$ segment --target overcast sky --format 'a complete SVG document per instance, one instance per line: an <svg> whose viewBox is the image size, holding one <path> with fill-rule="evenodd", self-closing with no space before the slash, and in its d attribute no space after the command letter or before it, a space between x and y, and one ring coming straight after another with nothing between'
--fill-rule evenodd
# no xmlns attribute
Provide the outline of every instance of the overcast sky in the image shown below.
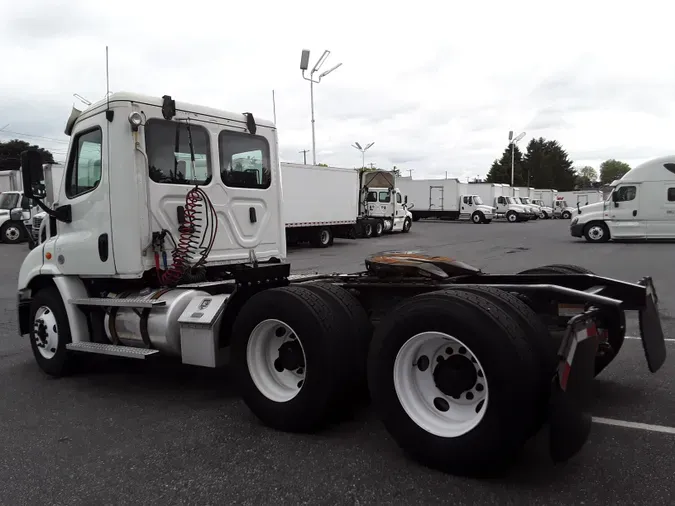
<svg viewBox="0 0 675 506"><path fill-rule="evenodd" d="M413 177L481 177L506 146L508 131L526 132L522 147L534 136L559 140L577 165L597 165L610 156L633 164L675 151L675 73L672 10L665 2L618 3L593 0L547 3L539 1L427 2L338 1L173 2L116 0L112 2L33 0L0 0L0 130L0 139L19 137L14 132L56 139L26 138L54 151L58 160L64 158L68 142L62 131L77 92L93 102L105 96L105 44L110 46L110 90L133 91L160 96L168 93L177 99L273 119L272 90L276 91L276 109L282 161L302 161L300 150L311 148L309 83L302 79L299 64L301 49L310 49L312 65L326 48L332 52L322 71L340 62L344 65L315 86L317 162L349 167L361 165L361 154L350 144L375 142L365 160L384 168L413 169Z"/></svg>

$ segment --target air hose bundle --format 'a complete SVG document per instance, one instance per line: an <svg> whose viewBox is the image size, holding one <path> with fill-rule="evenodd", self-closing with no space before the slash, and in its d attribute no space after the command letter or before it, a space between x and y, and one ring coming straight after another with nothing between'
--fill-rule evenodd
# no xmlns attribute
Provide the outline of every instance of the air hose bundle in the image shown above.
<svg viewBox="0 0 675 506"><path fill-rule="evenodd" d="M189 283L203 281L206 275L205 264L209 254L215 242L218 228L218 220L214 206L205 191L198 186L194 186L186 195L184 222L179 228L180 235L172 253L172 264L164 271L160 270L158 253L155 254L155 262L161 284L165 286L174 286L182 282ZM199 258L193 263L195 257Z"/></svg>

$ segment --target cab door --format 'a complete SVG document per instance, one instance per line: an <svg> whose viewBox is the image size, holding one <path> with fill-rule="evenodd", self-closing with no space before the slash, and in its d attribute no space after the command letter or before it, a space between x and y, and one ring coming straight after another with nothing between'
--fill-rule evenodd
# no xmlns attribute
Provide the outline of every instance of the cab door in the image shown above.
<svg viewBox="0 0 675 506"><path fill-rule="evenodd" d="M646 237L646 223L640 212L640 185L634 183L617 186L612 197L612 202L609 203L608 216L607 222L610 229L612 238L641 239Z"/></svg>
<svg viewBox="0 0 675 506"><path fill-rule="evenodd" d="M52 261L57 263L59 269L63 274L104 276L112 275L116 272L111 243L111 221L109 168L115 153L108 150L108 125L103 112L93 116L79 121L71 140L63 186L55 207L67 205L71 206L72 220L69 224L58 220Z"/></svg>
<svg viewBox="0 0 675 506"><path fill-rule="evenodd" d="M472 196L463 196L461 199L460 215L471 215L475 209L473 200Z"/></svg>

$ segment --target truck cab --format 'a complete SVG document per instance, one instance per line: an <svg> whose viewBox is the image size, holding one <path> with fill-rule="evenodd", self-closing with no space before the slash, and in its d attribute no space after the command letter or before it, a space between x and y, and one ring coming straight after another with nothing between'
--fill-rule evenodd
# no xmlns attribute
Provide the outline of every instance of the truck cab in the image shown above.
<svg viewBox="0 0 675 506"><path fill-rule="evenodd" d="M530 219L531 213L521 204L517 203L514 197L501 195L503 196L495 197L494 204L497 214L503 216L510 222L526 221Z"/></svg>
<svg viewBox="0 0 675 506"><path fill-rule="evenodd" d="M538 208L540 212L540 217L543 219L548 219L553 217L553 211L552 207L546 205L542 199L533 199L531 203Z"/></svg>
<svg viewBox="0 0 675 506"><path fill-rule="evenodd" d="M471 194L466 195L460 195L458 205L460 214L460 218L469 219L475 223L490 223L494 218L494 208L485 204L479 195Z"/></svg>
<svg viewBox="0 0 675 506"><path fill-rule="evenodd" d="M611 192L604 201L582 206L574 212L574 216L570 224L570 232L573 237L583 237L589 242L604 242L614 239L644 240L649 239L670 240L675 239L675 156L665 156L648 161L630 170L622 178L611 183Z"/></svg>
<svg viewBox="0 0 675 506"><path fill-rule="evenodd" d="M557 197L554 203L554 210L553 208L554 216L563 219L571 219L572 215L576 210L572 207L568 205L567 201L562 197Z"/></svg>
<svg viewBox="0 0 675 506"><path fill-rule="evenodd" d="M361 175L361 199L360 208L362 217L374 218L382 220L384 232L408 232L412 225L412 213L408 210L407 199L395 185L395 174L388 171L363 171Z"/></svg>
<svg viewBox="0 0 675 506"><path fill-rule="evenodd" d="M27 238L27 232L24 223L30 221L32 217L36 212L36 208L32 200L24 196L23 192L19 191L7 191L0 194L0 242L13 244L18 243Z"/></svg>

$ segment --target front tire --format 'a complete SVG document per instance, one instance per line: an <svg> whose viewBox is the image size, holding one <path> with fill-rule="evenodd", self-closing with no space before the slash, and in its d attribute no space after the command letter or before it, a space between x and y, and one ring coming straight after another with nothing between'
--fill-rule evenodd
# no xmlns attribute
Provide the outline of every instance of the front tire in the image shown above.
<svg viewBox="0 0 675 506"><path fill-rule="evenodd" d="M472 214L471 219L474 224L481 224L484 220L484 216L481 212L477 211Z"/></svg>
<svg viewBox="0 0 675 506"><path fill-rule="evenodd" d="M506 215L507 222L514 223L518 221L518 216L516 212L512 211L508 211Z"/></svg>
<svg viewBox="0 0 675 506"><path fill-rule="evenodd" d="M604 243L610 241L610 233L608 228L605 223L601 222L590 222L584 229L584 236L587 242L596 243Z"/></svg>
<svg viewBox="0 0 675 506"><path fill-rule="evenodd" d="M40 368L47 374L57 377L65 376L73 372L73 364L75 359L65 346L72 341L69 323L64 304L59 291L56 287L48 287L37 292L30 305L30 340L33 354Z"/></svg>
<svg viewBox="0 0 675 506"><path fill-rule="evenodd" d="M538 385L538 366L536 357L522 337L521 330L512 317L485 297L459 289L420 295L407 299L392 310L375 331L369 354L368 381L373 402L386 428L401 448L423 464L454 474L475 475L491 474L509 464L522 447L537 419L536 404Z"/></svg>
<svg viewBox="0 0 675 506"><path fill-rule="evenodd" d="M16 244L21 242L24 238L25 234L22 226L10 221L3 224L0 230L0 237L3 242L9 244Z"/></svg>
<svg viewBox="0 0 675 506"><path fill-rule="evenodd" d="M568 211L564 211L562 214L562 218L565 219L570 219L571 217L571 213Z"/></svg>
<svg viewBox="0 0 675 506"><path fill-rule="evenodd" d="M406 218L404 221L402 232L404 233L408 233L410 231L412 223L411 222L410 218Z"/></svg>

